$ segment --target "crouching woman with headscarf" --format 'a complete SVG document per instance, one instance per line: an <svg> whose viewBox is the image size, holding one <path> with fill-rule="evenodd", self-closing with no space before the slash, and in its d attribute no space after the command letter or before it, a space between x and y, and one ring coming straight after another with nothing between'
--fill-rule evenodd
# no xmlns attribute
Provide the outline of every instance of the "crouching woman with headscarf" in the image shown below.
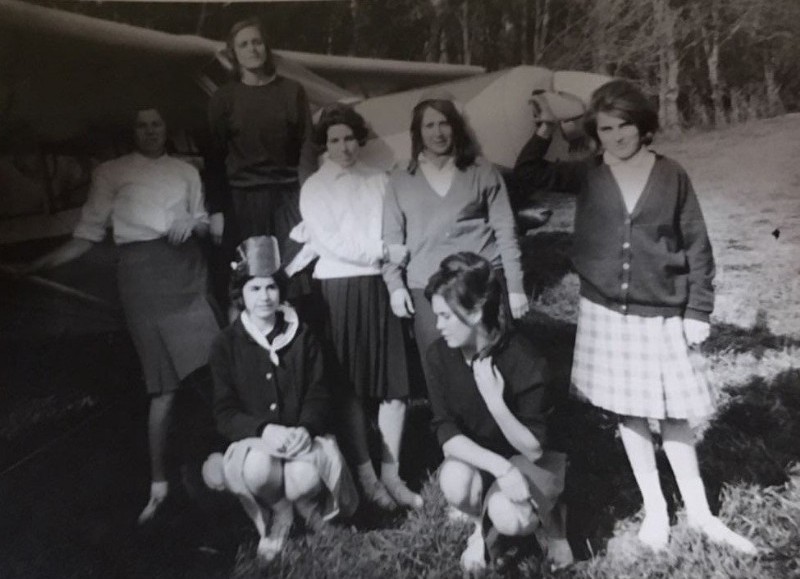
<svg viewBox="0 0 800 579"><path fill-rule="evenodd" d="M232 264L231 299L241 310L240 317L218 335L212 346L210 365L214 382L214 414L218 430L232 442L224 454L212 454L203 467L204 480L209 487L235 493L261 535L256 554L260 564L267 564L280 554L293 522L295 509L303 517L307 530L316 531L336 515L350 516L355 510L358 500L354 485L334 438L328 434L328 410L331 405L330 393L324 378L322 356L318 342L300 321L295 310L282 301L287 280L280 266L277 242L273 237L262 236L246 239L237 250L237 261Z"/></svg>

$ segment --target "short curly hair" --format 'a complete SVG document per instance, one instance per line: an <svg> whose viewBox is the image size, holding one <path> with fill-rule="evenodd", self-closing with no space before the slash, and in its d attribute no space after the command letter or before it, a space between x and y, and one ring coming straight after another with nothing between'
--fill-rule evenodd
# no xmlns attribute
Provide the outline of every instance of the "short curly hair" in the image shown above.
<svg viewBox="0 0 800 579"><path fill-rule="evenodd" d="M597 128L597 115L601 112L619 117L635 125L638 129L642 140L645 145L650 144L659 126L658 112L653 104L642 91L631 82L617 78L605 84L593 92L584 121L584 127L587 135L599 143Z"/></svg>
<svg viewBox="0 0 800 579"><path fill-rule="evenodd" d="M328 129L333 126L338 125L346 125L351 129L359 145L363 146L366 142L369 132L365 119L357 112L351 106L339 103L335 103L324 108L316 125L315 125L313 138L315 143L320 149L324 150L326 146L328 137Z"/></svg>

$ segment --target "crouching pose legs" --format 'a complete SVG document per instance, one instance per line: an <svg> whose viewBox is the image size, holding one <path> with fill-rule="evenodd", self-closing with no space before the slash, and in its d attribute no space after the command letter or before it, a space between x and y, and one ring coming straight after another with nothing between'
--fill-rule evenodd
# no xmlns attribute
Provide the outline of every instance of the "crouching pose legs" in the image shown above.
<svg viewBox="0 0 800 579"><path fill-rule="evenodd" d="M475 521L475 529L461 558L462 565L467 572L482 568L489 559L499 562L515 553L544 555L546 549L556 567L572 563L572 553L565 538L562 509L557 505L564 483L565 455L546 450L546 363L530 342L510 329L501 304L501 286L489 262L473 253L458 253L445 259L430 280L426 292L437 320L437 327L442 337L427 350L427 361L430 368L429 393L434 416L433 425L446 458L440 470L440 486L448 503Z"/></svg>
<svg viewBox="0 0 800 579"><path fill-rule="evenodd" d="M316 530L326 521L339 514L350 516L358 504L357 492L334 437L326 434L331 397L324 376L321 349L313 334L300 322L295 310L280 301L285 280L280 265L276 240L270 236L247 239L237 250L240 261L235 263L231 281L231 298L242 310L240 316L214 340L209 363L214 381L214 415L218 430L232 442L223 455L216 453L210 456L203 468L204 481L211 488L230 491L237 496L259 532L259 561L266 564L280 553L293 522L295 509L305 520L307 530Z"/></svg>

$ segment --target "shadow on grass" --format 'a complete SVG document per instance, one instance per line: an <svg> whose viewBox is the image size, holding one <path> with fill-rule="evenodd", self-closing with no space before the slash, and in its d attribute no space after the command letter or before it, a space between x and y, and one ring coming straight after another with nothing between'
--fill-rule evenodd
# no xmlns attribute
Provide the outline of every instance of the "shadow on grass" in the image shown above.
<svg viewBox="0 0 800 579"><path fill-rule="evenodd" d="M719 510L719 495L724 484L746 483L764 487L783 484L787 479L787 469L791 463L800 461L800 370L787 370L768 382L760 378L754 378L745 384L730 389L731 399L712 420L698 446L701 468L712 510ZM613 533L616 521L636 514L641 507L641 498L617 434L615 417L583 404L569 403L560 415L555 430L562 432L562 441L570 455L570 469L567 483L566 498L570 511L568 526L572 543L578 557L585 558L603 549ZM659 451L658 459L662 485L672 513L676 511L680 496L664 453Z"/></svg>
<svg viewBox="0 0 800 579"><path fill-rule="evenodd" d="M572 244L572 233L564 231L543 231L521 237L520 242L523 258L523 268L525 272L526 290L536 298L546 289L557 285L564 276L572 270L569 254Z"/></svg>

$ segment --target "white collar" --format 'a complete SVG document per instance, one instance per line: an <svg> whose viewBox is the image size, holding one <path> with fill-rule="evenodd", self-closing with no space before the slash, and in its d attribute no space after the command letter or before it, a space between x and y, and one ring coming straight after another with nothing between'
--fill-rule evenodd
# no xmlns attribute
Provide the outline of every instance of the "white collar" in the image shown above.
<svg viewBox="0 0 800 579"><path fill-rule="evenodd" d="M343 167L329 158L328 153L323 154L323 162L319 169L320 174L324 176L335 180L345 176L353 174L358 175L366 175L370 174L370 167L357 159L351 167Z"/></svg>
<svg viewBox="0 0 800 579"><path fill-rule="evenodd" d="M299 327L299 319L295 310L290 306L286 304L280 304L277 310L282 313L284 321L287 325L286 329L281 333L277 335L271 343L266 340L266 336L256 327L245 311L241 312L240 319L245 330L250 337L260 346L268 352L270 359L274 366L279 366L279 360L277 352L288 345L296 335Z"/></svg>

